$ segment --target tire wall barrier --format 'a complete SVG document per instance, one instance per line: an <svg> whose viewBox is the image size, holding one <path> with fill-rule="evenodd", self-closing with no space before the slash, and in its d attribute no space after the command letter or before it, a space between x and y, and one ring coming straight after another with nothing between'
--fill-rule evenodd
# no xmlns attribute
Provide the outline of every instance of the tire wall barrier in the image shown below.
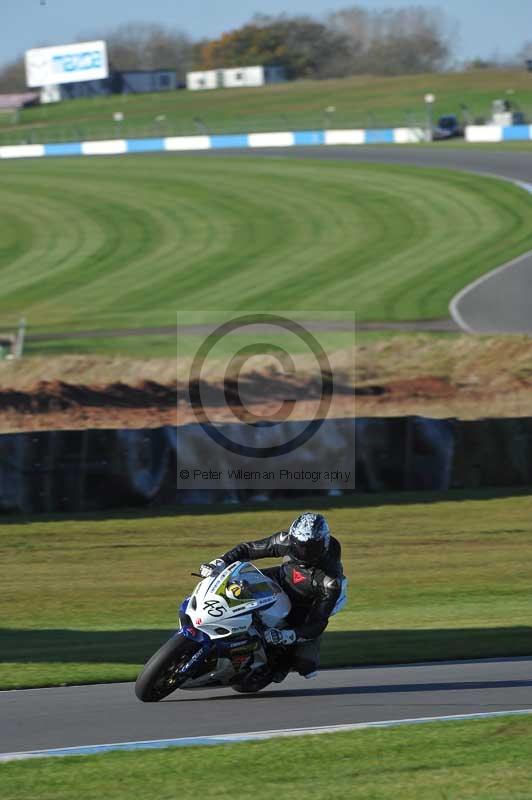
<svg viewBox="0 0 532 800"><path fill-rule="evenodd" d="M221 464L228 455L215 443L211 453L205 452L205 445L197 446L199 426L192 423L180 429L170 426L153 429L59 431L0 435L0 511L26 513L91 510L172 503L244 502L256 498L256 490L237 489L226 483L221 490L194 493L177 490L178 441L186 453L188 467ZM402 418L360 418L355 421L355 452L350 454L355 467L357 492L444 490L451 488L526 486L532 484L532 418L467 421L406 417ZM306 469L319 468L324 457L343 448L353 449L352 437L346 433L353 430L353 420L331 419L322 424L313 449L313 463L305 463ZM276 425L260 431L262 444L276 440ZM296 496L293 491L263 493L261 499ZM292 454L294 470L301 467L296 451ZM257 430L248 426L250 441L256 441Z"/></svg>

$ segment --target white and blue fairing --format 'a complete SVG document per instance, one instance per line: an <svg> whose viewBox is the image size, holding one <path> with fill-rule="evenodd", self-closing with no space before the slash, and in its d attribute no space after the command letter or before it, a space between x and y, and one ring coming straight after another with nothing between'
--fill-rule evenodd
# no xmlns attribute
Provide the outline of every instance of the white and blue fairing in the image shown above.
<svg viewBox="0 0 532 800"><path fill-rule="evenodd" d="M222 571L218 576L205 579L199 583L184 610L194 627L212 639L219 639L246 632L253 625L253 614L258 613L263 624L269 627L281 627L291 608L290 600L275 581L261 573L254 565L247 562L236 562Z"/></svg>

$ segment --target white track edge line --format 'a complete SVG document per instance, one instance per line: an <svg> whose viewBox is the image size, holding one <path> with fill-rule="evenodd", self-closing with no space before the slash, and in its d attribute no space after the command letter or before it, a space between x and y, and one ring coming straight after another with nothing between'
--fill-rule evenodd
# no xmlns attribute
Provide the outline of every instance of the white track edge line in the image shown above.
<svg viewBox="0 0 532 800"><path fill-rule="evenodd" d="M481 276L458 292L451 300L449 304L449 311L454 321L461 329L470 334L475 334L480 333L466 323L459 310L458 305L465 296L482 284L501 272L514 266L524 260L532 257L532 250L523 254ZM476 174L505 181L517 186L532 195L532 184L492 173L483 173L477 172Z"/></svg>
<svg viewBox="0 0 532 800"><path fill-rule="evenodd" d="M466 286L456 295L454 296L449 305L449 310L455 322L464 330L468 333L473 334L480 333L467 324L458 309L458 305L465 296L478 287L495 276L525 260L532 257L532 250L523 254L500 266L493 269Z"/></svg>
<svg viewBox="0 0 532 800"><path fill-rule="evenodd" d="M32 751L0 754L0 763L39 758L102 754L106 752L169 748L173 747L211 745L265 740L273 738L290 737L362 730L373 728L385 728L434 722L463 721L502 717L532 715L532 708L525 709L452 715L367 722L327 726L261 731L168 739L151 740L60 748Z"/></svg>

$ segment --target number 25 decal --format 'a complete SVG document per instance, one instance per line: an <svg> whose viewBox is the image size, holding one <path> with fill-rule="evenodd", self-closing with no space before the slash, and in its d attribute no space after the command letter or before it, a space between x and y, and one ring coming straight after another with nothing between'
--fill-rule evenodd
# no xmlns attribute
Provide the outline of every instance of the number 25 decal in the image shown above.
<svg viewBox="0 0 532 800"><path fill-rule="evenodd" d="M224 608L220 602L213 600L211 600L204 603L204 607L209 615L213 617L221 617L224 613Z"/></svg>

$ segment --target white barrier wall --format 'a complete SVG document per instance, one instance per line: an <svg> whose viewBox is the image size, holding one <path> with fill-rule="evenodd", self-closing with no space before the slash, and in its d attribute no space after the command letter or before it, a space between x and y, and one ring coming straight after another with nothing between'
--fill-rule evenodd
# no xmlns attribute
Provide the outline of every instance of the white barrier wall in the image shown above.
<svg viewBox="0 0 532 800"><path fill-rule="evenodd" d="M126 142L123 140L101 140L103 141L86 142L82 143L82 155L111 155L122 154L126 152L127 148Z"/></svg>
<svg viewBox="0 0 532 800"><path fill-rule="evenodd" d="M465 128L465 137L466 141L471 142L483 143L484 142L501 142L503 139L503 127L496 125L472 125Z"/></svg>
<svg viewBox="0 0 532 800"><path fill-rule="evenodd" d="M165 146L165 150L169 151L192 150L201 150L210 149L210 137L206 136L192 136L190 137L169 137L164 140Z"/></svg>
<svg viewBox="0 0 532 800"><path fill-rule="evenodd" d="M397 128L395 131L395 143L400 144L413 144L426 141L428 140L428 133L426 129L420 128Z"/></svg>
<svg viewBox="0 0 532 800"><path fill-rule="evenodd" d="M265 133L249 134L249 147L285 147L294 145L294 134L291 132L275 132L273 133Z"/></svg>
<svg viewBox="0 0 532 800"><path fill-rule="evenodd" d="M532 125L524 124L505 126L497 125L481 125L467 126L465 133L466 141L476 143L504 142L513 141L528 141L532 140Z"/></svg>
<svg viewBox="0 0 532 800"><path fill-rule="evenodd" d="M329 130L325 132L325 143L329 145L346 145L350 144L357 145L365 143L365 130Z"/></svg>
<svg viewBox="0 0 532 800"><path fill-rule="evenodd" d="M284 131L264 133L217 135L204 135L158 138L108 140L102 141L0 146L0 159L92 155L110 155L132 153L243 148L337 145L352 146L386 144L414 144L427 140L427 132L422 128L396 128L398 129ZM505 127L488 125L484 126L467 126L466 131L466 140L473 143L517 141L532 140L532 125Z"/></svg>
<svg viewBox="0 0 532 800"><path fill-rule="evenodd" d="M45 155L45 145L15 145L9 146L0 147L0 158L22 158L41 157Z"/></svg>

